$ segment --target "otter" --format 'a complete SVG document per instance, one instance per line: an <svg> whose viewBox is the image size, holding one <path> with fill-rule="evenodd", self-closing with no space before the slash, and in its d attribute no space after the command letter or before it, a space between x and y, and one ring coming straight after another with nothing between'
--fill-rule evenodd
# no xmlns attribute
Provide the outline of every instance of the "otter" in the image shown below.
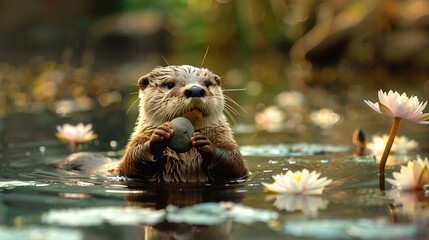
<svg viewBox="0 0 429 240"><path fill-rule="evenodd" d="M166 183L197 182L224 180L245 177L248 173L248 167L240 152L224 113L225 99L221 86L221 78L205 68L199 68L187 65L158 67L138 80L140 104L139 115L135 128L127 145L125 154L116 167L115 174L130 178L137 178L144 179L150 182ZM178 153L169 148L166 143L174 133L169 122L178 117L184 117L190 120L194 128L195 132L191 139L192 147L188 152Z"/></svg>

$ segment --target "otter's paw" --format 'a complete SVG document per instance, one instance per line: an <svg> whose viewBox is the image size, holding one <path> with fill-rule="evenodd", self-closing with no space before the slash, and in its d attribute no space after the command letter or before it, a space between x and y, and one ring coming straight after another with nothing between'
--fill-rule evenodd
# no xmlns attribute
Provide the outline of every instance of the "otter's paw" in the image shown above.
<svg viewBox="0 0 429 240"><path fill-rule="evenodd" d="M211 141L203 134L199 132L195 132L193 136L191 138L191 142L192 144L204 158L213 158L215 153L215 147Z"/></svg>
<svg viewBox="0 0 429 240"><path fill-rule="evenodd" d="M150 150L154 156L160 156L165 148L166 146L166 141L173 135L173 131L169 122L167 122L157 127L152 134L148 142L148 146Z"/></svg>

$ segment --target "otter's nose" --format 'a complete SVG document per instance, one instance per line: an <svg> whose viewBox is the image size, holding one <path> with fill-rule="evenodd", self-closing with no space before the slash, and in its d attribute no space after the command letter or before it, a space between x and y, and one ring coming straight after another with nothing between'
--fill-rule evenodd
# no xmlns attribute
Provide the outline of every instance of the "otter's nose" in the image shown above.
<svg viewBox="0 0 429 240"><path fill-rule="evenodd" d="M185 89L185 94L188 98L195 97L204 97L205 95L205 90L201 88L196 86L192 86L192 87L186 90Z"/></svg>

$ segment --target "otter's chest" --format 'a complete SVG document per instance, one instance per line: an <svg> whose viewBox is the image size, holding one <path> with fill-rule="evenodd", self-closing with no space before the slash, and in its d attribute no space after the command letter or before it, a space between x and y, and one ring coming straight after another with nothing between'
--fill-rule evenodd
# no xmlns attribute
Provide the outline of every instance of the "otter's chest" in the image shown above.
<svg viewBox="0 0 429 240"><path fill-rule="evenodd" d="M203 182L209 180L207 173L203 166L203 161L201 155L195 148L191 148L188 152L178 154L172 150L167 148L163 155L162 159L165 163L163 167L155 174L153 176L149 181L158 182L168 182L172 183L185 182Z"/></svg>

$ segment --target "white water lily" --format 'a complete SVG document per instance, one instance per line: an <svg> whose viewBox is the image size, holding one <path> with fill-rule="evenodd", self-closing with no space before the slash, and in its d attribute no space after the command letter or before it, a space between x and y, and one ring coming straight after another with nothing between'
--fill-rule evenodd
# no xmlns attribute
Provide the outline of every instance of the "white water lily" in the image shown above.
<svg viewBox="0 0 429 240"><path fill-rule="evenodd" d="M283 174L279 174L272 176L275 182L271 184L262 182L262 183L267 191L279 193L300 193L310 195L319 195L323 193L324 187L331 183L333 181L324 177L319 179L320 174L315 171L310 172L306 168L301 171L294 172L290 170Z"/></svg>
<svg viewBox="0 0 429 240"><path fill-rule="evenodd" d="M414 150L418 147L418 143L414 140L410 139L405 136L396 136L394 140L388 157L385 165L392 166L405 163L409 160L408 152ZM389 136L385 134L381 136L376 135L372 137L372 141L368 142L366 146L370 151L371 154L373 155L377 162L380 162L384 150L388 141Z"/></svg>
<svg viewBox="0 0 429 240"><path fill-rule="evenodd" d="M419 158L417 160L408 162L407 166L402 166L400 172L393 172L394 179L387 178L386 180L391 184L399 189L408 190L415 190L422 189L425 184L429 183L429 163L427 158L423 159Z"/></svg>
<svg viewBox="0 0 429 240"><path fill-rule="evenodd" d="M392 148L391 149L391 153L394 154L404 154L408 152L409 151L414 150L418 147L418 143L414 140L407 138L409 137L403 136L396 136L393 142ZM389 135L385 134L381 136L376 135L372 137L372 141L369 142L366 147L374 154L377 154L382 153L385 147L389 137Z"/></svg>
<svg viewBox="0 0 429 240"><path fill-rule="evenodd" d="M378 112L387 116L404 119L413 122L420 124L429 124L429 121L425 121L429 119L429 113L422 113L428 102L420 102L416 96L407 97L406 93L400 94L391 90L387 93L385 93L381 90L378 91L379 102L373 103L367 100L363 101L374 110Z"/></svg>

